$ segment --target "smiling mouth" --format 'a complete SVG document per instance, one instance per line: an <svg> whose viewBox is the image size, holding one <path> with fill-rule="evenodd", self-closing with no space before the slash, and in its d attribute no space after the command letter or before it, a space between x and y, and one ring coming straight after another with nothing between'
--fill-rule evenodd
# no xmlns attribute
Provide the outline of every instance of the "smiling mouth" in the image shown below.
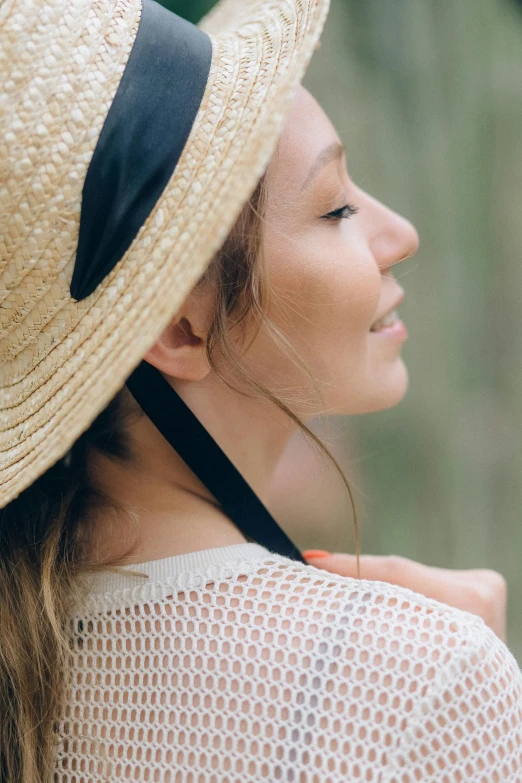
<svg viewBox="0 0 522 783"><path fill-rule="evenodd" d="M399 321L398 311L395 309L384 316L378 320L371 326L370 331L375 332L379 331L382 329L388 328L392 326Z"/></svg>

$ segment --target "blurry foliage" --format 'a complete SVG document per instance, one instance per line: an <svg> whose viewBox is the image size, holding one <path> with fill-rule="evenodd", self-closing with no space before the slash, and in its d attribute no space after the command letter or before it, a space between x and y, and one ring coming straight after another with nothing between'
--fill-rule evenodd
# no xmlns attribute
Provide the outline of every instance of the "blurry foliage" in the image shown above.
<svg viewBox="0 0 522 783"><path fill-rule="evenodd" d="M363 521L363 552L402 554L427 563L456 568L488 567L498 569L509 581L508 645L522 661L522 425L522 218L522 28L521 3L504 0L461 0L457 3L438 0L334 0L322 41L304 82L326 110L346 145L349 173L359 185L410 219L420 232L421 244L418 255L393 270L407 292L401 311L411 333L403 353L410 372L410 389L403 403L391 411L337 422L337 433L343 433L354 463L344 459L357 484L363 487L358 499ZM285 507L282 519L299 545L351 549L343 490L328 488L334 499L322 504L320 480L302 472L293 484L298 514ZM212 3L169 1L169 7L195 21Z"/></svg>
<svg viewBox="0 0 522 783"><path fill-rule="evenodd" d="M195 23L215 4L213 0L162 0L162 4L172 11L194 23Z"/></svg>

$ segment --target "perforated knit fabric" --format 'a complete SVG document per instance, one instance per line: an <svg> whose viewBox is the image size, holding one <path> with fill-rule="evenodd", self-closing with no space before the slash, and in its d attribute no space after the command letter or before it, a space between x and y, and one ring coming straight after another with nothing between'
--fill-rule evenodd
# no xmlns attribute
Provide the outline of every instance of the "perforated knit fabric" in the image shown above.
<svg viewBox="0 0 522 783"><path fill-rule="evenodd" d="M67 703L60 721L55 783L92 783L130 781L145 783L254 783L258 781L308 783L349 783L356 781L387 783L520 783L522 779L522 674L511 652L479 618L390 584L340 577L277 555L256 544L244 543L149 562L91 578L88 594L71 619L72 657L66 680ZM125 573L131 568L147 573L146 579Z"/></svg>

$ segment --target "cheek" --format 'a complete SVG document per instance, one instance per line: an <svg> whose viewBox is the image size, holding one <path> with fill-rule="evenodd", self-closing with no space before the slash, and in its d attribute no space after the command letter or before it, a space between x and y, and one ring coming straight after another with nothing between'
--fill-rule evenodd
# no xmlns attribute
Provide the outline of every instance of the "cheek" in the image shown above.
<svg viewBox="0 0 522 783"><path fill-rule="evenodd" d="M375 319L381 292L381 275L373 257L363 245L359 245L354 241L348 242L341 226L327 226L310 236L266 245L266 256L271 278L270 316L285 332L302 354L317 361L326 361L331 366L333 355L341 350L345 356L351 352L359 356L365 350L370 326Z"/></svg>

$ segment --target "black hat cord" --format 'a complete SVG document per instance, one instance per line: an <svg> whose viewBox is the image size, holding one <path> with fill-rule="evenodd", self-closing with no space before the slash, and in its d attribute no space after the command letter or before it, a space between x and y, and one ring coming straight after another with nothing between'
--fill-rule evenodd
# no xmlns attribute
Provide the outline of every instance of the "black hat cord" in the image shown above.
<svg viewBox="0 0 522 783"><path fill-rule="evenodd" d="M224 511L247 538L266 547L271 551L298 561L305 562L299 551L278 524L228 457L184 401L155 367L143 360L127 380L127 387L138 404L154 425L216 499Z"/></svg>

